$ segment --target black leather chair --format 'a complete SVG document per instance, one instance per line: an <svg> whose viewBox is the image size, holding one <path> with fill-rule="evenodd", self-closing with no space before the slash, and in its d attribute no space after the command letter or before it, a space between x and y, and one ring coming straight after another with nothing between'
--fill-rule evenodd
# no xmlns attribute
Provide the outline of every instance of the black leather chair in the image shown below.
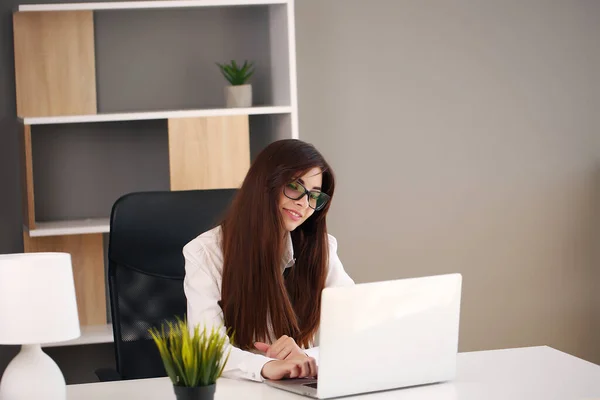
<svg viewBox="0 0 600 400"><path fill-rule="evenodd" d="M218 225L235 194L235 188L234 189L204 190L130 193L116 200L111 212L108 257L108 278L110 305L113 327L116 363L116 370L99 369L95 372L101 381L161 377L166 375L159 353L148 332L150 327L158 327L167 320L175 321L175 316L184 317L186 312L186 300L182 285L185 273L182 249L185 244L201 233Z"/></svg>

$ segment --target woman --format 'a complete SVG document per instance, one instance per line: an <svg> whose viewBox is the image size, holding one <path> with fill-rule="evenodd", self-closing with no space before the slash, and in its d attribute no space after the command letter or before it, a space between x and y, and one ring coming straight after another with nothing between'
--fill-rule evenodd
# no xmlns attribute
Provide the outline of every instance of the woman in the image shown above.
<svg viewBox="0 0 600 400"><path fill-rule="evenodd" d="M221 225L200 235L185 246L183 252L186 263L184 286L188 304L187 317L191 325L212 326L223 326L234 332L234 343L223 376L256 380L317 376L318 347L311 348L320 320L321 290L329 286L350 285L354 283L346 273L338 257L336 240L327 234L326 217L334 191L335 184L333 172L322 156L313 146L299 140L290 139L273 142L257 156Z"/></svg>

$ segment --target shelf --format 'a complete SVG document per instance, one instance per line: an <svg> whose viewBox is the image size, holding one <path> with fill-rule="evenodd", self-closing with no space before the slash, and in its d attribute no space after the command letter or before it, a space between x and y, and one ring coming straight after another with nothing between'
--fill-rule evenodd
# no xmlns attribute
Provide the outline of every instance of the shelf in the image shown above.
<svg viewBox="0 0 600 400"><path fill-rule="evenodd" d="M113 330L112 324L105 324L107 325L83 326L81 328L81 335L80 337L69 341L52 343L43 344L42 347L51 347L68 346L103 343L114 343Z"/></svg>
<svg viewBox="0 0 600 400"><path fill-rule="evenodd" d="M45 117L27 117L19 119L26 125L36 125L57 124L80 123L110 122L119 121L150 120L163 119L203 117L224 116L251 115L282 114L287 114L292 112L292 108L288 106L275 106L270 107L233 108L213 109L183 110L121 113L110 113L98 114L65 116Z"/></svg>
<svg viewBox="0 0 600 400"><path fill-rule="evenodd" d="M55 236L74 235L82 234L105 233L109 232L110 228L110 222L109 218L97 218L95 219L73 220L68 221L46 222L37 222L35 229L29 231L29 236L32 237Z"/></svg>
<svg viewBox="0 0 600 400"><path fill-rule="evenodd" d="M22 12L55 11L108 10L133 9L157 9L178 8L201 7L230 6L260 5L283 4L287 4L289 0L168 0L166 1L136 1L114 2L77 3L39 4L18 5L17 11Z"/></svg>
<svg viewBox="0 0 600 400"><path fill-rule="evenodd" d="M231 187L230 177L217 176L214 171L230 170L233 161L245 164L269 144L279 139L298 138L296 50L294 23L294 0L115 0L23 0L12 7L17 114L23 175L24 252L57 251L72 254L81 336L69 341L42 344L47 347L90 345L109 347L114 342L112 325L107 323L109 312L105 274L109 265L106 257L107 237L111 229L106 207L123 193L170 189L177 178L193 188L206 189L209 184L188 184L198 166L216 176L211 186ZM236 58L253 60L261 68L253 84L255 98L252 108L226 108L223 89L228 84L214 66L214 61ZM139 71L149 65L154 66L141 76Z"/></svg>

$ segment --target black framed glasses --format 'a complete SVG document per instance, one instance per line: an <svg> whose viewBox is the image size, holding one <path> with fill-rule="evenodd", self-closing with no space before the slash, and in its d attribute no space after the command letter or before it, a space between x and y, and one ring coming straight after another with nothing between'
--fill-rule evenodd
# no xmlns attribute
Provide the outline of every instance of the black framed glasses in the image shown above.
<svg viewBox="0 0 600 400"><path fill-rule="evenodd" d="M305 194L308 198L308 203L309 207L317 211L321 210L327 203L330 199L330 196L320 191L316 190L309 191L306 187L299 182L295 181L291 182L284 186L284 195L289 198L293 200L297 200L301 199Z"/></svg>

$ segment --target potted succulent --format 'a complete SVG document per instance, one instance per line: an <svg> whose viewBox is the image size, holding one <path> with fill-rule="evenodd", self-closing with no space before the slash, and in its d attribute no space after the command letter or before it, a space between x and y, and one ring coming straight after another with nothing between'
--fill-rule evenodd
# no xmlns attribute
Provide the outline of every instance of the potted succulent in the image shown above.
<svg viewBox="0 0 600 400"><path fill-rule="evenodd" d="M233 59L229 64L225 64L217 63L223 75L230 84L231 85L225 87L226 106L229 108L242 107L252 107L252 86L248 82L249 78L254 74L254 66L252 62L245 61L241 66Z"/></svg>
<svg viewBox="0 0 600 400"><path fill-rule="evenodd" d="M149 331L158 349L166 371L173 385L177 400L213 400L216 388L216 381L221 375L229 357L230 350L226 352L229 337L213 327L210 332L205 328L201 330L199 326L195 326L192 331L189 327L187 321L177 318L177 322L167 322L168 328L166 332L163 324L160 330L153 328Z"/></svg>

